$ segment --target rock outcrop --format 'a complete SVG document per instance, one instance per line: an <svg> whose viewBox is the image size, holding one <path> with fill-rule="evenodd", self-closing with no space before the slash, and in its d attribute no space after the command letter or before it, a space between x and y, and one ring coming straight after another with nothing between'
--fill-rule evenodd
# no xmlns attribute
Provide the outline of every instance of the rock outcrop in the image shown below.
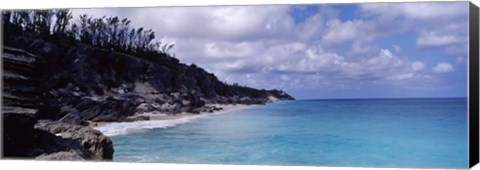
<svg viewBox="0 0 480 170"><path fill-rule="evenodd" d="M41 93L40 81L34 77L40 77L36 68L36 64L42 61L40 58L34 55L19 49L4 47L3 62L3 91L2 95L3 101L2 105L3 127L3 139L4 156L27 156L26 149L32 147L35 134L34 126L37 121L37 113L42 104L40 97Z"/></svg>
<svg viewBox="0 0 480 170"><path fill-rule="evenodd" d="M93 47L78 42L59 39L55 41L49 41L42 39L31 39L25 36L12 36L5 41L5 45L10 45L16 48L27 49L32 53L42 57L44 64L38 66L41 75L46 76L42 82L46 90L44 98L50 98L55 100L54 104L59 106L57 112L40 109L42 117L77 124L83 124L87 121L115 121L132 115L138 112L156 112L173 114L181 112L197 113L204 110L210 110L205 105L218 103L227 104L263 104L280 100L294 100L291 96L282 91L276 90L259 90L247 87L226 84L218 80L216 76L194 65L186 65L167 55L159 55L154 58L150 57L135 56L106 49Z"/></svg>
<svg viewBox="0 0 480 170"><path fill-rule="evenodd" d="M110 160L113 158L113 151L114 153L112 142L109 137L103 135L100 131L93 129L89 127L79 125L75 125L53 121L41 120L35 125L35 129L42 130L50 133L65 140L71 140L77 143L88 151L81 150L78 152L83 151L90 159L97 160L101 160L105 159ZM58 151L57 153L49 154L53 157L58 157L59 153ZM63 155L65 151L62 151L62 155Z"/></svg>
<svg viewBox="0 0 480 170"><path fill-rule="evenodd" d="M75 160L105 160L112 159L113 155L113 145L109 138L101 134L100 132L85 126L72 125L56 122L49 122L37 119L44 118L47 113L57 111L58 103L47 93L42 81L45 77L41 73L40 66L44 64L42 58L22 50L8 47L4 47L3 60L4 64L3 77L3 103L2 107L3 125L3 157L28 157L42 159ZM58 136L54 134L62 134L62 136Z"/></svg>

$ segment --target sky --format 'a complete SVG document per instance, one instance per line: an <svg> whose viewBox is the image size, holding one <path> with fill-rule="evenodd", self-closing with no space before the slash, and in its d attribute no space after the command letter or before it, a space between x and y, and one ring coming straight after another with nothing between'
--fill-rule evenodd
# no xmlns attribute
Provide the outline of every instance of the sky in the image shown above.
<svg viewBox="0 0 480 170"><path fill-rule="evenodd" d="M182 63L195 64L214 74L222 81L263 89L281 89L298 99L376 98L456 97L467 97L468 25L468 2L418 2L416 3L377 3L343 4L275 5L240 6L182 7L73 9L74 20L81 14L87 14L95 16L116 16L130 19L135 27L152 28L156 35L157 41L176 44L171 51Z"/></svg>

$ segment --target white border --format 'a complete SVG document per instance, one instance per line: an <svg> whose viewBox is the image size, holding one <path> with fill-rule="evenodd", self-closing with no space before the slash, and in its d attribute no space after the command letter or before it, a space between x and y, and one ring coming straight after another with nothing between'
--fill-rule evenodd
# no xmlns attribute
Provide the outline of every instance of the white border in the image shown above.
<svg viewBox="0 0 480 170"><path fill-rule="evenodd" d="M387 2L410 2L429 1L427 0L325 0L321 1L317 0L232 0L225 1L205 0L186 0L166 1L144 0L65 0L0 0L0 9L33 9L56 8L89 8L112 7L137 7L170 6L195 6L218 5L245 5L268 4L286 4L319 3L334 3ZM268 166L246 165L226 165L170 164L148 163L128 163L106 162L80 162L58 161L35 161L13 160L0 160L0 165L1 169L47 169L51 170L60 169L64 170L67 169L71 170L104 169L127 170L170 169L191 169L220 170L229 169L233 170L248 169L277 170L283 170L298 169L302 170L325 169L332 169L336 170L343 169L353 170L362 169L401 169L399 168L373 168L351 167L318 167L310 166L306 167L302 166ZM480 170L480 165L476 165L472 170ZM473 3L480 5L479 0L472 0ZM447 0L433 0L436 1L449 1Z"/></svg>

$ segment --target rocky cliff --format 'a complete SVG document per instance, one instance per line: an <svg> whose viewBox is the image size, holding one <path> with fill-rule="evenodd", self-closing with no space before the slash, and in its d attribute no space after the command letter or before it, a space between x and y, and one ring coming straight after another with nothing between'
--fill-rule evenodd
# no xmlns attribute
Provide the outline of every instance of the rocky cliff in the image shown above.
<svg viewBox="0 0 480 170"><path fill-rule="evenodd" d="M105 49L92 47L75 41L48 41L40 39L30 39L18 36L6 39L5 45L27 50L31 53L41 57L44 61L36 67L40 70L36 73L43 76L42 83L45 90L45 97L55 100L54 104L60 106L58 112L42 111L42 117L54 119L59 119L63 121L77 124L84 120L103 121L114 121L120 118L132 115L137 112L159 111L164 113L195 112L206 110L205 105L209 103L241 104L263 104L277 100L289 100L294 99L284 92L276 90L259 90L251 88L229 85L219 81L215 76L196 66L189 66L181 63L176 59L165 55L161 55L149 58L140 56L134 56Z"/></svg>
<svg viewBox="0 0 480 170"><path fill-rule="evenodd" d="M40 159L78 160L80 159L105 160L112 159L113 155L113 145L109 138L103 135L98 131L85 126L73 125L57 122L42 120L38 121L41 117L42 112L54 113L58 107L57 103L48 93L42 81L45 77L39 68L46 63L42 58L22 50L8 47L3 47L3 68L2 72L3 76L2 110L3 126L2 130L3 134L3 157L30 157Z"/></svg>
<svg viewBox="0 0 480 170"><path fill-rule="evenodd" d="M3 77L3 104L2 108L4 124L4 156L20 156L37 157L41 159L112 159L113 149L110 139L99 132L84 126L93 121L117 121L122 120L137 113L148 112L175 114L181 112L188 112L195 113L218 110L218 108L210 107L206 104L263 104L280 100L291 100L295 99L282 91L276 90L259 90L252 88L226 84L220 81L212 74L194 65L186 65L167 55L143 56L136 56L124 53L116 52L111 49L93 47L77 41L66 40L61 38L43 38L28 36L9 36L4 38L3 57L4 64ZM51 144L60 146L55 149L47 146Z"/></svg>

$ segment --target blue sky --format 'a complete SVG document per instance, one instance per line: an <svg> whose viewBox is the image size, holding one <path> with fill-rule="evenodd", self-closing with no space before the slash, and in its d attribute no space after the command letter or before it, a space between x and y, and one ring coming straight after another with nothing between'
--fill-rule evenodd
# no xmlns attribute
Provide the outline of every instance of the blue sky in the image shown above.
<svg viewBox="0 0 480 170"><path fill-rule="evenodd" d="M389 3L286 5L252 6L187 7L153 8L130 8L78 9L73 11L75 15L85 13L96 16L115 16L131 18L133 26L151 28L155 31L159 41L176 44L172 50L181 62L189 64L193 63L215 74L220 80L256 88L281 89L299 99L330 98L387 98L410 97L467 97L467 88L468 2L420 2L418 3Z"/></svg>

